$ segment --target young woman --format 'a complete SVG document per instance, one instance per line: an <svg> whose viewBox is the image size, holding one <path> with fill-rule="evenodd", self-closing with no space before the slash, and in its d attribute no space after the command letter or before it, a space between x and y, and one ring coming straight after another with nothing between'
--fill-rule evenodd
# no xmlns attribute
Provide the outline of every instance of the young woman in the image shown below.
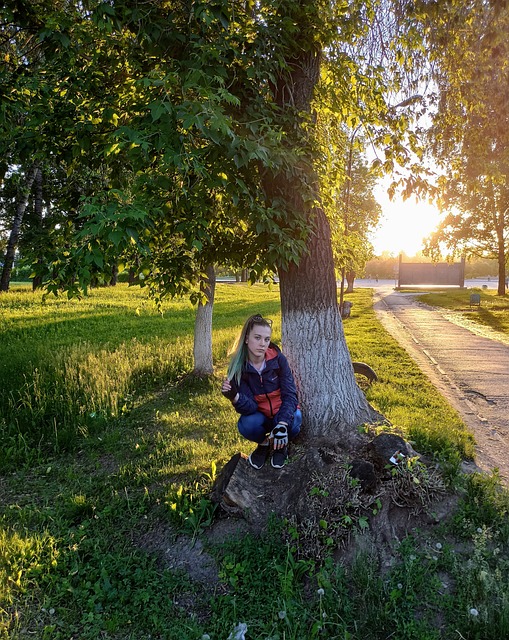
<svg viewBox="0 0 509 640"><path fill-rule="evenodd" d="M271 465L275 468L282 468L288 456L288 442L299 434L302 421L302 414L298 406L295 382L287 361L277 346L271 342L272 321L264 318L260 315L254 315L247 320L231 351L231 358L226 377L223 382L221 392L232 402L235 409L240 415L238 422L238 430L245 438L259 444L249 457L250 464L257 469L262 468L267 459L272 445Z"/></svg>

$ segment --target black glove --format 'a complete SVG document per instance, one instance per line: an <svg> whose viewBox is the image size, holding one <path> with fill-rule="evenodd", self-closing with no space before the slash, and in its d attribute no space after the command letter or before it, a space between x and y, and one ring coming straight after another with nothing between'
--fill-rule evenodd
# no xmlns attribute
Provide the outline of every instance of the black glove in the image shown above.
<svg viewBox="0 0 509 640"><path fill-rule="evenodd" d="M234 378L233 378L229 381L232 388L228 391L226 391L222 390L222 394L228 399L233 402L238 393L238 388Z"/></svg>

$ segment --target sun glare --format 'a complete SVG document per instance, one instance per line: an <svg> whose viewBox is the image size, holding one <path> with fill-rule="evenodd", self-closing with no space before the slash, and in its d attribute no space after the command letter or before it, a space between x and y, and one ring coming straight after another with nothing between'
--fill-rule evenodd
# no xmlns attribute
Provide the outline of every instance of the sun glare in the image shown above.
<svg viewBox="0 0 509 640"><path fill-rule="evenodd" d="M425 202L417 202L412 198L404 201L400 198L395 198L392 202L385 192L377 194L377 200L381 204L383 213L379 225L372 235L372 240L376 255L380 255L384 250L394 254L403 252L408 256L414 256L423 249L424 240L437 226L440 220L440 215L436 207Z"/></svg>

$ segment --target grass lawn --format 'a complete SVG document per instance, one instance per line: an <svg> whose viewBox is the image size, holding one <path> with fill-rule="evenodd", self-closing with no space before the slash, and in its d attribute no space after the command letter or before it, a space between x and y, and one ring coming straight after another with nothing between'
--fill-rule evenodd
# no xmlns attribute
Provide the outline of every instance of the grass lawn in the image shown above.
<svg viewBox="0 0 509 640"><path fill-rule="evenodd" d="M430 305L444 308L463 315L470 321L502 333L509 336L509 295L501 296L496 295L496 290L469 289L467 290L447 290L439 291L420 296L420 300ZM475 306L471 308L469 302L471 293L478 293L481 297L481 303L479 307Z"/></svg>
<svg viewBox="0 0 509 640"><path fill-rule="evenodd" d="M202 535L217 513L207 494L217 471L236 451L249 449L235 430L235 413L218 391L227 364L227 350L246 317L257 311L274 319L274 340L280 341L279 293L260 286L218 285L214 316L214 357L218 373L210 380L198 380L186 375L192 367L193 307L186 301L170 302L159 315L138 288L98 289L81 302L50 299L46 304L25 289L0 297L0 428L3 446L0 467L0 638L83 639L226 639L240 621L247 625L246 640L368 639L509 638L509 617L507 496L494 478L462 478L455 474L460 458L473 455L473 439L455 412L440 398L414 364L377 322L368 290L359 290L349 298L356 303L344 327L352 358L369 363L381 380L365 390L370 401L420 450L445 461L450 480L461 488L463 498L454 519L425 538L410 537L395 547L395 565L382 568L373 557L362 555L347 568L332 553L323 563L298 557L287 540L285 523L273 521L265 534L210 540ZM181 555L195 551L195 570L209 557L208 579L186 572L173 551L181 549Z"/></svg>

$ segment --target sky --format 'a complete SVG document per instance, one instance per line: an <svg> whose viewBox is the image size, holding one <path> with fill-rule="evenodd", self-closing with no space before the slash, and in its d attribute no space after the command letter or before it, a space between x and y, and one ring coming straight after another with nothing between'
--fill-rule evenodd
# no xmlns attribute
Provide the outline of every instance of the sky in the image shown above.
<svg viewBox="0 0 509 640"><path fill-rule="evenodd" d="M382 207L382 216L378 227L372 235L372 241L376 255L380 255L383 251L388 251L396 255L403 251L408 257L413 256L423 248L423 239L433 231L439 223L440 217L438 210L434 206L422 201L416 202L415 198L412 197L404 201L398 196L391 202L384 186L380 185L375 191L375 197Z"/></svg>

